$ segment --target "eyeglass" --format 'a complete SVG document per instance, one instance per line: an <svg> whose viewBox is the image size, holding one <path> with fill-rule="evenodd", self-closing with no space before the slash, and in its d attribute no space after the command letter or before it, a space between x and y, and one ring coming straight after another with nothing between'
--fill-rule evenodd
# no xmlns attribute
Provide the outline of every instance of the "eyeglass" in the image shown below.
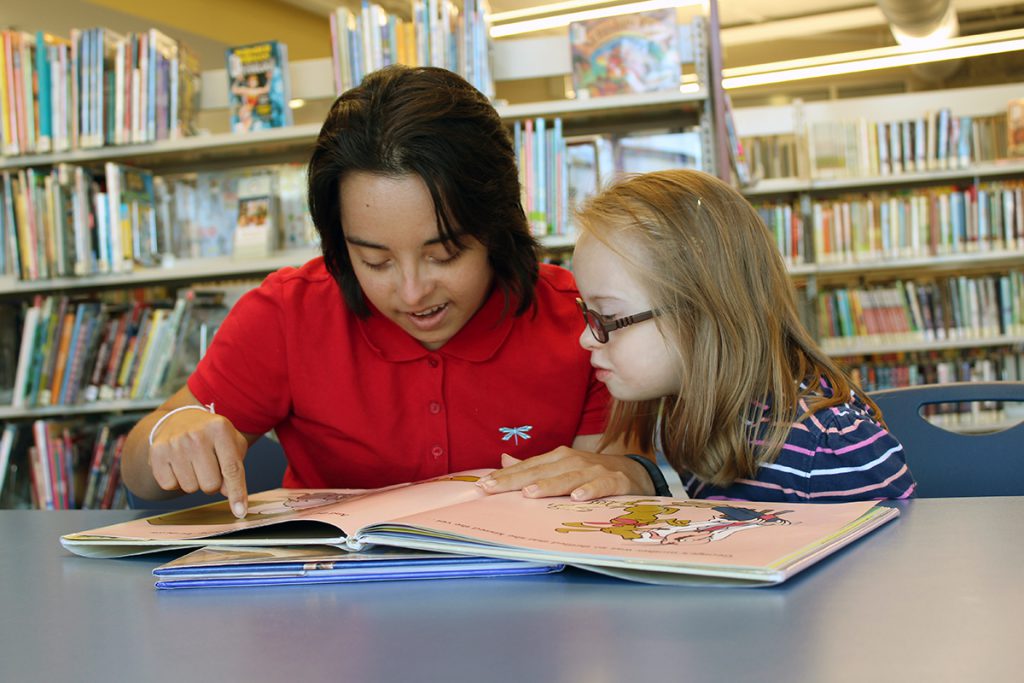
<svg viewBox="0 0 1024 683"><path fill-rule="evenodd" d="M576 298L576 302L592 335L600 343L607 343L609 339L609 332L654 318L661 314L659 310L654 309L631 315L624 316L616 319L611 319L588 308L584 301L580 298Z"/></svg>

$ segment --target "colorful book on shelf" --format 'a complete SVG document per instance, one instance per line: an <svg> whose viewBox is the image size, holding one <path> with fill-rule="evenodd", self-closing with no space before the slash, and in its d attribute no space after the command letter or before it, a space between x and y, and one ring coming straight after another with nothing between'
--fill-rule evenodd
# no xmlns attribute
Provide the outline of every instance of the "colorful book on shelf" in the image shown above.
<svg viewBox="0 0 1024 683"><path fill-rule="evenodd" d="M373 490L276 489L250 495L248 516L236 520L225 501L62 536L61 542L67 550L87 557L120 557L164 550L202 547L328 545L354 551L380 546L545 563L565 564L641 582L764 585L781 582L900 514L896 508L869 502L822 505L704 501L648 496L621 496L580 503L567 498L529 499L516 492L487 496L474 483L492 469L446 475L430 480Z"/></svg>
<svg viewBox="0 0 1024 683"><path fill-rule="evenodd" d="M291 585L420 579L475 578L560 572L565 565L449 554L381 547L355 552L346 552L331 546L287 546L283 547L203 547L153 569L157 589L212 588Z"/></svg>
<svg viewBox="0 0 1024 683"><path fill-rule="evenodd" d="M750 185L753 179L751 174L749 162L743 146L737 133L731 100L728 94L724 94L724 121L728 144L728 149L730 165L736 177L738 184L742 187Z"/></svg>
<svg viewBox="0 0 1024 683"><path fill-rule="evenodd" d="M271 175L262 173L243 177L238 180L238 210L234 240L234 249L233 253L236 258L256 258L269 256L276 246L276 235L274 213L273 179Z"/></svg>
<svg viewBox="0 0 1024 683"><path fill-rule="evenodd" d="M285 126L292 124L291 110L289 106L289 79L287 45L276 40L227 48L228 97L232 132L245 132Z"/></svg>
<svg viewBox="0 0 1024 683"><path fill-rule="evenodd" d="M1024 157L1024 98L1011 100L1007 109L1007 125L1008 147L1007 151L1009 157Z"/></svg>
<svg viewBox="0 0 1024 683"><path fill-rule="evenodd" d="M23 311L26 307L20 302L0 302L0 405L10 405L12 401L15 383L15 376L18 368L19 342L22 335L19 323L24 315Z"/></svg>
<svg viewBox="0 0 1024 683"><path fill-rule="evenodd" d="M626 15L585 20L570 23L569 35L572 63L573 85L578 97L594 97L614 94L651 92L678 89L681 77L680 40L675 8L669 8Z"/></svg>

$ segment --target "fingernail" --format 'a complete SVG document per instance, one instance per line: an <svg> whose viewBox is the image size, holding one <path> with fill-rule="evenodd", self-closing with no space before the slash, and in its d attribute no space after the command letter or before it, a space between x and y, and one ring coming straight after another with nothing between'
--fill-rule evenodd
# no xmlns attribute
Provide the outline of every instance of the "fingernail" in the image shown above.
<svg viewBox="0 0 1024 683"><path fill-rule="evenodd" d="M570 497L574 500L583 500L586 498L585 493L582 489L577 489L571 492Z"/></svg>
<svg viewBox="0 0 1024 683"><path fill-rule="evenodd" d="M536 496L539 492L539 486L532 484L524 487L523 491L524 495L529 496Z"/></svg>
<svg viewBox="0 0 1024 683"><path fill-rule="evenodd" d="M497 484L496 480L488 477L480 480L477 483L479 486L487 490L493 489Z"/></svg>
<svg viewBox="0 0 1024 683"><path fill-rule="evenodd" d="M241 519L246 516L246 509L245 505L241 502L235 502L232 507L233 513L237 518Z"/></svg>

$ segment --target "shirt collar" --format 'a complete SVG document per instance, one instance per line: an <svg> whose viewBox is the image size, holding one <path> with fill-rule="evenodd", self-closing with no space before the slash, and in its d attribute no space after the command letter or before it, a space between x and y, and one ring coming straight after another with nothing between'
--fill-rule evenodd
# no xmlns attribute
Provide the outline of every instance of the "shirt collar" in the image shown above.
<svg viewBox="0 0 1024 683"><path fill-rule="evenodd" d="M397 362L411 361L423 358L431 354L452 357L471 362L482 362L492 357L502 345L512 329L516 300L513 296L505 309L505 296L500 287L494 287L482 306L456 334L443 346L434 352L426 348L367 301L370 312L370 317L357 320L358 326L369 345L386 361Z"/></svg>

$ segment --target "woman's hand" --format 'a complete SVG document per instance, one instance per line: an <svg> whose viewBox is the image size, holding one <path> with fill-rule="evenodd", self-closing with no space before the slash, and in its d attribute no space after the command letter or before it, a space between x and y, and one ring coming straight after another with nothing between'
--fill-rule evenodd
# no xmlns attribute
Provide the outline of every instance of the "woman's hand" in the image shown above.
<svg viewBox="0 0 1024 683"><path fill-rule="evenodd" d="M502 455L502 468L479 480L476 484L489 494L521 489L525 497L535 498L568 495L574 500L583 501L614 495L654 495L654 486L645 468L640 464L622 455L594 453L561 446L550 452L522 461L506 454Z"/></svg>
<svg viewBox="0 0 1024 683"><path fill-rule="evenodd" d="M188 494L200 490L209 494L219 492L227 498L236 517L242 518L246 515L247 493L243 460L248 447L247 439L224 417L201 410L185 410L171 416L158 428L149 451L149 459L153 477L161 489L168 491L180 490Z"/></svg>

